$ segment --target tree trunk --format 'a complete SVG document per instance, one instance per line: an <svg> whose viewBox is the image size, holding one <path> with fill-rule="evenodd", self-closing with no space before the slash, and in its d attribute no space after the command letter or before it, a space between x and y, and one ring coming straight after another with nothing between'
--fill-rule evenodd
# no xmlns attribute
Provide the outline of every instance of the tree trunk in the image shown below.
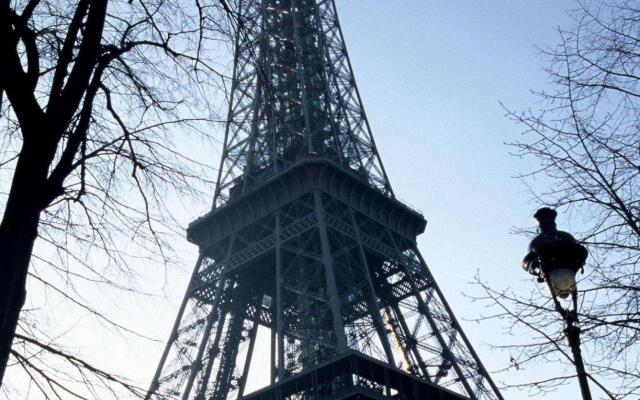
<svg viewBox="0 0 640 400"><path fill-rule="evenodd" d="M49 161L45 154L44 148L49 147L41 143L29 146L25 142L17 163L3 218L0 224L0 387L2 383L18 321L19 315L24 303L26 294L26 282L33 246L38 234L38 225L41 211L47 206L43 201Z"/></svg>

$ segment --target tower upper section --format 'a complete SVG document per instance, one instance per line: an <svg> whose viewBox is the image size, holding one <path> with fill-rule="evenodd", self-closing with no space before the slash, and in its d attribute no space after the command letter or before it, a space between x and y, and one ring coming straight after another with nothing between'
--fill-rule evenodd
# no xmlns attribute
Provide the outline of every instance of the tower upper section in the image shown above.
<svg viewBox="0 0 640 400"><path fill-rule="evenodd" d="M223 205L294 165L310 158L329 160L388 196L394 197L373 139L351 68L333 0L236 0L235 5L236 19L236 44L233 77L224 147L214 199L214 208Z"/></svg>

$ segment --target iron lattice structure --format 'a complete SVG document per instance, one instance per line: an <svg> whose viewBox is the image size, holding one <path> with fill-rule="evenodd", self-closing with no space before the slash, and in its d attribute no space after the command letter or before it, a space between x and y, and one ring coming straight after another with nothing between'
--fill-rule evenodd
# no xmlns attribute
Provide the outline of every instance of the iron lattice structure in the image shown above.
<svg viewBox="0 0 640 400"><path fill-rule="evenodd" d="M234 5L237 27L234 70L225 143L212 211L190 224L187 238L200 247L200 256L146 399L253 399L257 400L304 399L503 399L466 338L416 246L416 237L425 230L425 218L395 199L374 142L357 89L332 0L238 0ZM268 386L256 392L249 378L262 375Z"/></svg>

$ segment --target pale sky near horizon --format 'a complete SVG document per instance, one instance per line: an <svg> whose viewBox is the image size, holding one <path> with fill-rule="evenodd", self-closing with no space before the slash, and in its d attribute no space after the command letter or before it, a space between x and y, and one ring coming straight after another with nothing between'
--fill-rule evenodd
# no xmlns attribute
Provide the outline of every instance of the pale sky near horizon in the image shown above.
<svg viewBox="0 0 640 400"><path fill-rule="evenodd" d="M510 233L514 226L532 226L531 216L537 207L524 187L514 176L531 168L536 163L512 157L506 144L519 138L522 129L506 118L501 103L513 110L535 109L537 99L530 91L545 88L544 63L534 46L552 46L558 42L557 25L570 25L567 11L578 6L575 0L480 0L476 1L414 0L335 0L356 79L373 133L395 193L399 198L423 213L428 222L426 231L418 240L420 249L469 338L489 371L506 368L510 354L491 349L489 345L515 341L496 323L476 323L470 321L487 310L461 293L478 294L470 283L476 273L497 288L511 287L528 291L535 282L522 271L519 263L526 252L528 239ZM159 341L92 336L91 325L78 328L87 339L79 350L93 352L100 364L133 378L143 386L151 379L172 325L197 255L197 249L184 240L181 253L182 271L171 271L163 288L164 276L149 277L167 297L128 298L113 311L119 321ZM534 376L534 365L521 370L492 375L495 380L512 384L529 380ZM543 398L578 398L578 386L571 384ZM523 399L529 394L512 389L503 393L507 399ZM195 218L209 210L180 210ZM561 215L558 226L571 231L570 222Z"/></svg>

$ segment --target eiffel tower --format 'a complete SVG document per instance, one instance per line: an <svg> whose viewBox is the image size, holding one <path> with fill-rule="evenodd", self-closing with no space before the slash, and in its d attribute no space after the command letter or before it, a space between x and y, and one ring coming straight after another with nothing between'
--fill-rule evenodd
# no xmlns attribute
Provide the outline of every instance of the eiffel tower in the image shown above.
<svg viewBox="0 0 640 400"><path fill-rule="evenodd" d="M224 145L212 210L188 225L188 240L199 246L200 256L146 399L252 400L371 399L503 399L471 346L417 248L415 239L427 226L423 216L395 198L376 147L355 82L333 0L237 0L229 5L235 21L235 56Z"/></svg>

